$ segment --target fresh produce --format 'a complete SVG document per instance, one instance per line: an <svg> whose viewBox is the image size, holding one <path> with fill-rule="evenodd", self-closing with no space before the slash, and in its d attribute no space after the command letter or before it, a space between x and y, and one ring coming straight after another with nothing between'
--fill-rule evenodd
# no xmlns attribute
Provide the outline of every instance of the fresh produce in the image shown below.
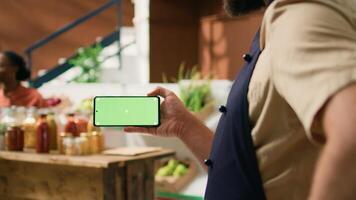
<svg viewBox="0 0 356 200"><path fill-rule="evenodd" d="M211 90L211 83L210 85L211 75L204 76L198 71L196 67L194 67L190 70L185 70L185 65L182 63L179 69L178 78L172 81L178 82L179 88L179 95L182 101L187 109L192 112L198 112L202 110L205 106L212 101ZM164 75L164 81L167 81L167 79Z"/></svg>
<svg viewBox="0 0 356 200"><path fill-rule="evenodd" d="M185 165L181 164L178 164L176 168L173 173L173 176L178 177L179 177L183 176L187 173L188 169Z"/></svg>
<svg viewBox="0 0 356 200"><path fill-rule="evenodd" d="M185 175L188 171L188 167L186 165L179 161L175 159L170 159L167 164L159 169L156 174L158 176L170 176L181 177Z"/></svg>

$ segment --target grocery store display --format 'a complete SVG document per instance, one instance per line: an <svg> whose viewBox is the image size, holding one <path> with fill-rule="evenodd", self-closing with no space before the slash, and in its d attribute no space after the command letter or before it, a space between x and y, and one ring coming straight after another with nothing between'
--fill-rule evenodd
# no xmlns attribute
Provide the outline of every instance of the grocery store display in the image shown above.
<svg viewBox="0 0 356 200"><path fill-rule="evenodd" d="M92 116L86 112L85 114L75 113L72 112L66 115L66 121L61 123L57 123L62 115L48 109L42 109L18 107L0 108L0 150L15 151L26 151L40 153L58 153L66 155L88 155L101 153L104 149L104 137L101 129L93 126L92 123Z"/></svg>

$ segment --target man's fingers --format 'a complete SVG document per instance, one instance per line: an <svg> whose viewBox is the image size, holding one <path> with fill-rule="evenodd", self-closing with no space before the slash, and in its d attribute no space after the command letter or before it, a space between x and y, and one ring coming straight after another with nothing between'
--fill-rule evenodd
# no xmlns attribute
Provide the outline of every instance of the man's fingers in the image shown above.
<svg viewBox="0 0 356 200"><path fill-rule="evenodd" d="M165 98L173 93L173 92L167 89L161 87L157 87L156 89L152 91L147 94L149 96L160 96L164 98Z"/></svg>

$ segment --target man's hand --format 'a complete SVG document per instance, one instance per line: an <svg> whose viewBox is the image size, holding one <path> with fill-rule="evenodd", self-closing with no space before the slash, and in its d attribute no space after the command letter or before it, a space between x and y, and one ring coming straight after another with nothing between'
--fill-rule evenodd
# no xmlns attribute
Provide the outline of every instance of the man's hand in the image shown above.
<svg viewBox="0 0 356 200"><path fill-rule="evenodd" d="M348 200L355 199L356 195L356 112L356 84L353 84L335 95L326 105L322 117L322 121L325 132L326 142L321 157L317 166L310 197L310 200Z"/></svg>
<svg viewBox="0 0 356 200"><path fill-rule="evenodd" d="M123 130L129 132L139 132L146 133L159 136L168 137L177 137L182 138L189 128L195 123L199 123L189 111L185 108L183 104L180 100L172 91L159 87L153 91L148 94L148 96L160 96L164 98L164 100L161 104L161 125L156 128L134 127L128 127Z"/></svg>
<svg viewBox="0 0 356 200"><path fill-rule="evenodd" d="M183 104L180 100L172 91L159 87L147 95L152 96L160 96L164 98L164 100L161 104L161 126L153 128L139 127L128 127L123 130L126 132L136 132L147 133L153 135L167 137L177 137L181 139L201 162L202 164L204 159L208 157L210 151L213 135L210 130L185 108Z"/></svg>

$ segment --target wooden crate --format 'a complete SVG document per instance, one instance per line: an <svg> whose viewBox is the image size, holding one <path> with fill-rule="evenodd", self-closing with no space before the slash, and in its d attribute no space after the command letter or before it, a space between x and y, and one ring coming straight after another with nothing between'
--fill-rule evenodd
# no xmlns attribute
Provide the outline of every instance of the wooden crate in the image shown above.
<svg viewBox="0 0 356 200"><path fill-rule="evenodd" d="M188 171L185 175L181 177L177 177L171 176L165 177L156 175L155 178L155 186L157 191L168 192L175 193L180 191L194 179L197 173L197 167L193 160L189 160L184 162L183 163L189 166Z"/></svg>
<svg viewBox="0 0 356 200"><path fill-rule="evenodd" d="M148 200L154 200L154 166L155 160L163 157L175 155L173 150L164 149L161 151L135 156L110 156L102 155L80 156L71 156L47 154L37 154L21 152L10 152L0 151L0 199L6 199L13 200L17 199L28 200L34 199L39 200L68 200Z"/></svg>

